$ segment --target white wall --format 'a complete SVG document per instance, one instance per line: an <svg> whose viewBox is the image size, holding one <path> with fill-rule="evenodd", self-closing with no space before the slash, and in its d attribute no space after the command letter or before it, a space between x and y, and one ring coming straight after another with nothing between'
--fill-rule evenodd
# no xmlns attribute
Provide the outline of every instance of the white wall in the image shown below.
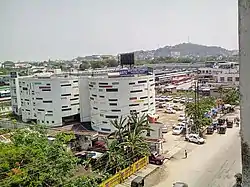
<svg viewBox="0 0 250 187"><path fill-rule="evenodd" d="M79 84L80 102L80 116L81 122L90 122L91 120L91 112L89 91L89 86L88 77L81 77L79 80Z"/></svg>
<svg viewBox="0 0 250 187"><path fill-rule="evenodd" d="M14 74L14 76L10 78L10 88L11 98L12 112L17 115L21 115L21 103L20 94L18 77L18 73L17 72L15 76Z"/></svg>
<svg viewBox="0 0 250 187"><path fill-rule="evenodd" d="M250 114L250 73L249 75L250 67L250 7L249 0L239 0L239 32L240 66L240 80L241 102L241 117L242 149L242 163L243 169L242 174L243 172L243 186L249 186L250 182L250 159L249 161L250 155Z"/></svg>
<svg viewBox="0 0 250 187"><path fill-rule="evenodd" d="M115 130L113 126L109 124L111 120L119 119L122 116L126 117L133 111L139 112L139 114L148 113L155 113L155 87L154 76L148 75L150 76L128 77L119 77L115 78L99 77L90 77L89 80L90 98L91 114L92 128L97 131L106 133L111 132Z"/></svg>

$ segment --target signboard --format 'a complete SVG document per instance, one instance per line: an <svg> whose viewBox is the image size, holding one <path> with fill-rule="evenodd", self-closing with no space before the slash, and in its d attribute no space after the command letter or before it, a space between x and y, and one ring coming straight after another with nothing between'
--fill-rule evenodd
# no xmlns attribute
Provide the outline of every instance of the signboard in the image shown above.
<svg viewBox="0 0 250 187"><path fill-rule="evenodd" d="M124 69L119 71L121 77L122 76L132 76L138 74L144 74L148 75L149 73L148 68L137 68L135 69Z"/></svg>

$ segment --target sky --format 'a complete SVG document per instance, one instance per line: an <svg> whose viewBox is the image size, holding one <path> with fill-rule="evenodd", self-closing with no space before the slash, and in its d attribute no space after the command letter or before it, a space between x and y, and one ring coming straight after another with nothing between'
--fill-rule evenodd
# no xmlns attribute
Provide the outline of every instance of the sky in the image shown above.
<svg viewBox="0 0 250 187"><path fill-rule="evenodd" d="M237 0L0 0L0 61L10 60L17 61L31 60L66 59L70 59L80 56L96 54L115 54L123 52L128 52L136 50L145 50L154 49L168 45L173 45L186 42L208 45L212 45L224 47L228 49L238 49L237 10Z"/></svg>

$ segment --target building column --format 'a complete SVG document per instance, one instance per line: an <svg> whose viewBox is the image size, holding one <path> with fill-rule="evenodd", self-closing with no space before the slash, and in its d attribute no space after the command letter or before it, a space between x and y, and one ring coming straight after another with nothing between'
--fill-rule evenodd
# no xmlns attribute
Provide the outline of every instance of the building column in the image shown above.
<svg viewBox="0 0 250 187"><path fill-rule="evenodd" d="M250 114L250 86L249 82L250 78L250 25L250 0L238 0L239 26L239 49L240 77L240 81L241 103L241 127L242 161L243 186L249 186L250 182Z"/></svg>

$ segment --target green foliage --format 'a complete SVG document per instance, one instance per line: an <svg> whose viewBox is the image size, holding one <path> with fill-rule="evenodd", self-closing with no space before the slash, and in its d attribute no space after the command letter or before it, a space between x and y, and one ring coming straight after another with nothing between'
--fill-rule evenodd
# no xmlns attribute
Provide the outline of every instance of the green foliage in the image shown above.
<svg viewBox="0 0 250 187"><path fill-rule="evenodd" d="M63 187L96 187L100 186L97 184L101 182L97 180L96 177L86 176L80 176L82 177L73 178L73 179L68 181L67 183L63 184Z"/></svg>
<svg viewBox="0 0 250 187"><path fill-rule="evenodd" d="M192 127L191 130L200 132L198 131L202 130L205 127L211 125L212 121L212 119L208 118L205 117L204 114L216 106L215 99L212 97L206 97L208 98L204 98L200 99L198 103L187 103L186 106L185 111L186 115L192 119L194 119L195 126Z"/></svg>
<svg viewBox="0 0 250 187"><path fill-rule="evenodd" d="M238 90L234 89L226 89L228 90L223 90L222 93L222 99L225 104L236 105L238 105L240 101L240 94Z"/></svg>
<svg viewBox="0 0 250 187"><path fill-rule="evenodd" d="M58 134L54 141L48 141L46 129L38 127L31 129L19 129L12 133L11 138L11 143L6 144L0 143L0 186L12 187L17 186L21 187L28 186L36 187L41 186L59 186L64 184L69 178L73 176L76 166L77 160L71 152L67 150L65 144L73 138L73 134Z"/></svg>
<svg viewBox="0 0 250 187"><path fill-rule="evenodd" d="M117 130L113 133L111 133L109 137L115 138L111 143L106 140L108 147L108 151L105 153L103 162L106 163L104 168L104 172L112 173L113 174L127 167L133 163L138 159L144 156L148 156L150 152L149 145L145 141L143 134L151 130L146 115L139 117L135 114L123 119L122 116L119 120L115 120L111 122Z"/></svg>

